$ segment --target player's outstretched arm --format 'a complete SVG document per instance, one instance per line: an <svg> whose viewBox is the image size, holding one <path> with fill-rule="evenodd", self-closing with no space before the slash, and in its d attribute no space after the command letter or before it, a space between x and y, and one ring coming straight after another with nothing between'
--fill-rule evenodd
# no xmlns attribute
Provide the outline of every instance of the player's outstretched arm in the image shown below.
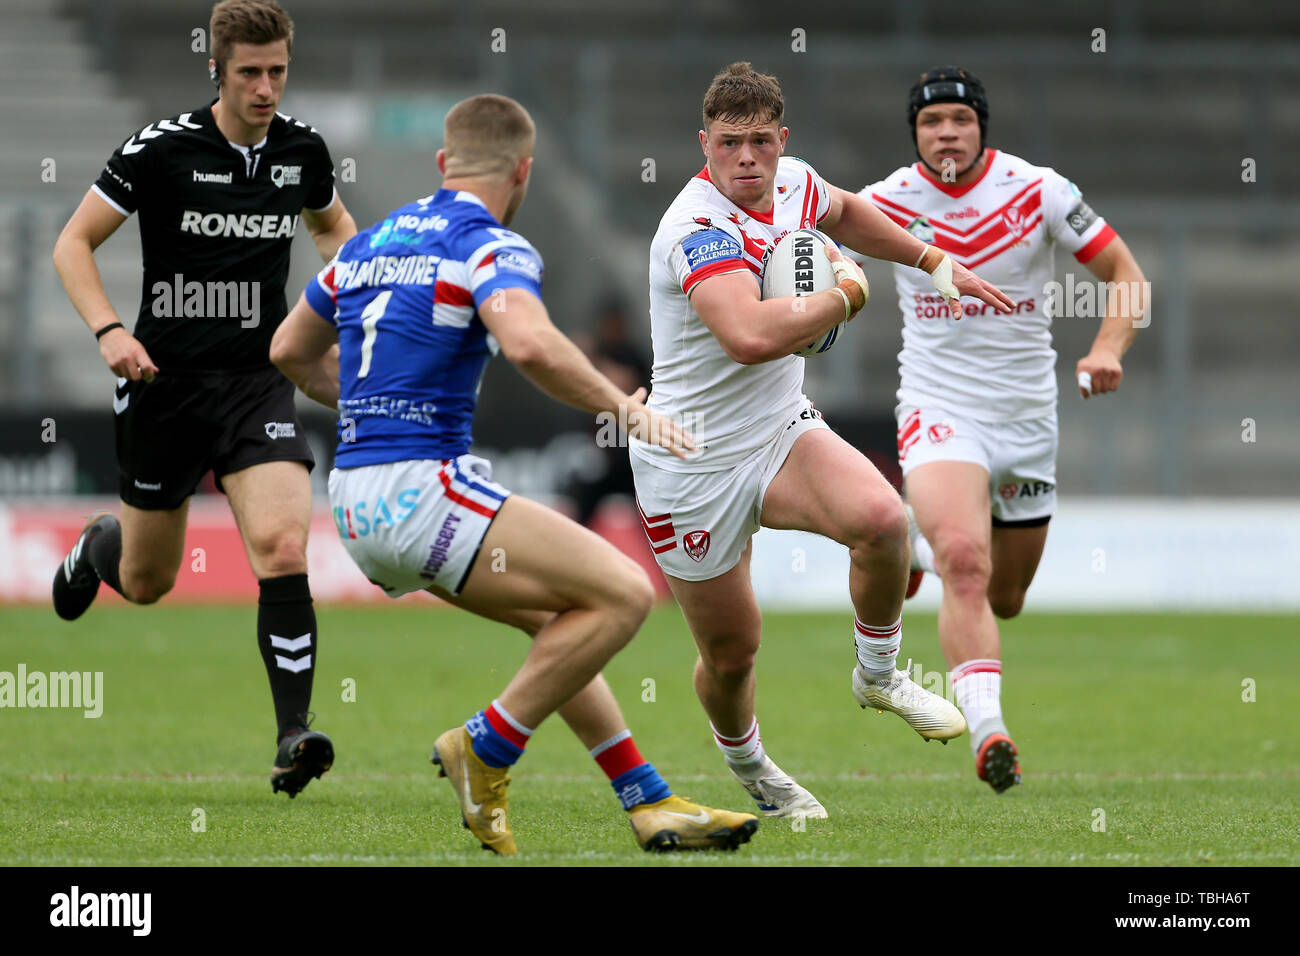
<svg viewBox="0 0 1300 956"><path fill-rule="evenodd" d="M334 257L342 244L356 234L357 230L354 219L344 206L341 197L336 193L332 204L324 210L318 211L303 208L301 216L323 261L328 262Z"/></svg>
<svg viewBox="0 0 1300 956"><path fill-rule="evenodd" d="M127 218L103 200L93 190L89 190L62 231L53 249L53 264L70 300L93 333L120 321L105 292L93 253ZM99 337L100 354L115 375L133 380L151 379L158 370L139 341L123 327L113 329Z"/></svg>
<svg viewBox="0 0 1300 956"><path fill-rule="evenodd" d="M694 450L694 439L677 424L656 414L644 406L645 388L639 388L631 395L626 394L596 369L578 347L554 326L544 305L533 293L521 288L506 288L493 294L480 306L478 313L488 330L498 342L507 359L541 390L557 400L589 413L608 412L627 424L629 435L657 444L684 458L686 451Z"/></svg>
<svg viewBox="0 0 1300 956"><path fill-rule="evenodd" d="M335 326L316 312L303 295L277 329L270 347L270 361L308 397L321 404L333 409L337 408L340 389L337 332Z"/></svg>
<svg viewBox="0 0 1300 956"><path fill-rule="evenodd" d="M1101 326L1088 354L1079 360L1076 366L1076 378L1087 372L1091 385L1090 389L1079 388L1083 397L1117 390L1123 378L1122 358L1134 340L1139 328L1145 327L1150 304L1147 300L1148 284L1131 251L1119 236L1115 237L1087 263L1087 268L1099 279L1108 284L1107 307Z"/></svg>
<svg viewBox="0 0 1300 956"><path fill-rule="evenodd" d="M873 204L860 196L828 184L831 208L818 227L839 242L865 255L922 269L931 275L939 292L949 302L954 318L961 317L960 295L968 295L977 298L1004 313L1012 313L1016 303L994 286L986 282L933 246L928 246L893 222Z"/></svg>
<svg viewBox="0 0 1300 956"><path fill-rule="evenodd" d="M692 307L731 359L742 365L752 365L788 356L825 334L841 322L853 318L866 303L868 291L867 280L858 265L843 257L833 245L827 244L827 254L840 277L840 284L834 289L806 297L786 297L762 300L759 287L748 269L722 273L698 282L690 291Z"/></svg>

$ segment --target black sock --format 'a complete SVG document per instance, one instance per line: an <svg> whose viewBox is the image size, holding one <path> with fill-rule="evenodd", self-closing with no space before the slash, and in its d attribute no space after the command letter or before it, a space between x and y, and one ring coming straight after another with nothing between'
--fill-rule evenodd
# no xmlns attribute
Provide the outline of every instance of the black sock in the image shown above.
<svg viewBox="0 0 1300 956"><path fill-rule="evenodd" d="M119 567L122 549L120 524L115 522L112 527L100 532L92 538L88 548L90 562L101 580L120 594L124 595L120 581Z"/></svg>
<svg viewBox="0 0 1300 956"><path fill-rule="evenodd" d="M257 625L258 641L270 682L279 734L306 726L316 660L316 622L307 574L295 574L258 580L260 592Z"/></svg>

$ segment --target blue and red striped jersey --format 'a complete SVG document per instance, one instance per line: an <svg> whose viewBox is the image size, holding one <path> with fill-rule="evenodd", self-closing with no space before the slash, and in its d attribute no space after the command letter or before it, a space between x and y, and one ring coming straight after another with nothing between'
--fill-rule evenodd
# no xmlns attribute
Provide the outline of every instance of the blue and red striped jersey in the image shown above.
<svg viewBox="0 0 1300 956"><path fill-rule="evenodd" d="M344 468L414 459L451 459L468 452L472 441L472 421L483 373L498 346L476 311L507 288L522 288L540 297L543 265L539 252L521 236L501 225L472 193L444 189L398 209L349 240L305 290L309 306L337 327L340 352L339 442L334 465Z"/></svg>

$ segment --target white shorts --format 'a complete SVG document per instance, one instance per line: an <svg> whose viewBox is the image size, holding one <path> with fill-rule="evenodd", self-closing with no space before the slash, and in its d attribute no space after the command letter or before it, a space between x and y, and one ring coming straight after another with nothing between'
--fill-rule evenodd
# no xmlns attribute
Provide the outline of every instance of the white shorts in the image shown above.
<svg viewBox="0 0 1300 956"><path fill-rule="evenodd" d="M394 598L435 584L451 593L459 595L491 523L510 491L491 481L491 465L487 460L466 454L450 461L409 460L330 471L329 496L339 534L346 551L368 579Z"/></svg>
<svg viewBox="0 0 1300 956"><path fill-rule="evenodd" d="M1059 431L1056 415L1022 421L989 423L963 417L938 407L901 404L896 408L899 461L904 477L920 465L938 461L968 462L982 466L988 473L993 525L1045 524L1054 512L1056 501L1055 473Z"/></svg>
<svg viewBox="0 0 1300 956"><path fill-rule="evenodd" d="M632 455L631 460L638 505L644 529L660 567L668 575L690 581L710 580L728 571L737 565L753 534L759 529L765 492L786 459L796 440L807 431L829 427L806 397L791 412L789 422L773 440L736 465L720 472L684 473L666 470Z"/></svg>

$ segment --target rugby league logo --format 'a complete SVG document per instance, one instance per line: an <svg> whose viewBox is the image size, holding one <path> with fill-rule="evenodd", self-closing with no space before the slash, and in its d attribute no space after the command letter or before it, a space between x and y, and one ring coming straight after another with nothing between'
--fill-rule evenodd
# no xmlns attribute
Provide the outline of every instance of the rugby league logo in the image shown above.
<svg viewBox="0 0 1300 956"><path fill-rule="evenodd" d="M271 179L276 188L281 188L285 185L299 185L301 181L301 165L272 165L271 170Z"/></svg>
<svg viewBox="0 0 1300 956"><path fill-rule="evenodd" d="M291 438L295 437L296 428L294 422L272 422L265 423L264 428L266 434L269 439L287 438Z"/></svg>

